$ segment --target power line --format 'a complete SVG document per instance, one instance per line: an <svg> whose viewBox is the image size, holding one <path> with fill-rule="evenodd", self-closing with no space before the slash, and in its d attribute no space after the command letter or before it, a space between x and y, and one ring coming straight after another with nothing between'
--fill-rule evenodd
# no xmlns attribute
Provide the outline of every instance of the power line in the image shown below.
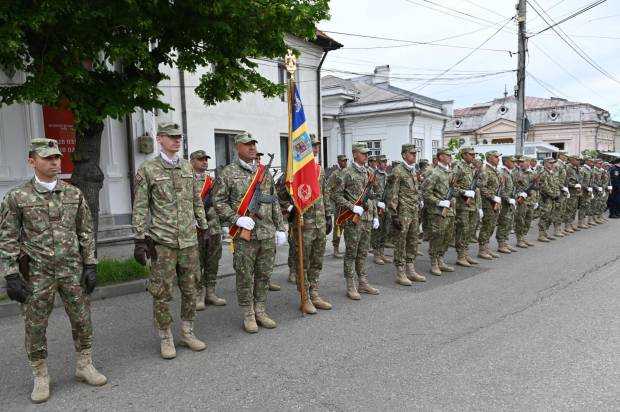
<svg viewBox="0 0 620 412"><path fill-rule="evenodd" d="M589 5L575 12L559 21L554 23L532 35L528 37L532 37L542 33L559 25L597 6L606 2L608 0L597 0ZM538 15L548 24L545 18L536 10L535 10Z"/></svg>
<svg viewBox="0 0 620 412"><path fill-rule="evenodd" d="M488 24L495 25L499 23L493 21L482 18L465 12L442 5L429 0L418 0L433 6L426 5L410 0L405 0L406 2L423 7L445 14L455 17L454 13L460 15L459 18L464 19L460 16L467 16L466 20L481 24L477 21L481 21Z"/></svg>
<svg viewBox="0 0 620 412"><path fill-rule="evenodd" d="M558 96L567 98L568 96L549 84L539 79L530 72L526 70L527 75L533 79L537 83L547 91L552 95L550 96Z"/></svg>
<svg viewBox="0 0 620 412"><path fill-rule="evenodd" d="M485 10L498 16L504 19L509 18L491 9L478 4L475 2L471 0L464 0L467 2L481 9Z"/></svg>

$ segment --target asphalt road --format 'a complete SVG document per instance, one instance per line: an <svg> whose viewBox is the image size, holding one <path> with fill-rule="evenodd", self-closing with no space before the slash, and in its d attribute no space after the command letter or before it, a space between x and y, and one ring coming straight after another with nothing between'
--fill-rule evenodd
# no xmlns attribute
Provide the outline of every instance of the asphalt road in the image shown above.
<svg viewBox="0 0 620 412"><path fill-rule="evenodd" d="M68 320L60 308L54 311L48 329L52 398L41 410L92 410L199 409L236 410L240 409L371 410L437 409L446 410L620 410L620 220L605 225L482 264L478 269L462 269L408 289L393 283L393 267L369 264L371 281L378 285L382 294L355 302L345 299L340 260L326 257L322 292L335 304L332 311L304 317L297 311L296 289L285 282L285 266L277 269L274 276L285 285L283 291L270 293L269 310L280 326L251 336L241 331L241 315L234 299L234 278L224 278L219 288L230 303L225 308L209 308L198 316L197 333L208 341L208 350L198 354L179 347L177 359L168 362L158 357L158 341L153 330L150 298L144 293L94 302L95 364L109 377L109 384L99 389L76 383L72 376L75 363ZM36 409L29 401L31 378L23 347L23 327L20 317L0 319L0 411ZM419 268L428 274L429 264L427 256L420 258Z"/></svg>

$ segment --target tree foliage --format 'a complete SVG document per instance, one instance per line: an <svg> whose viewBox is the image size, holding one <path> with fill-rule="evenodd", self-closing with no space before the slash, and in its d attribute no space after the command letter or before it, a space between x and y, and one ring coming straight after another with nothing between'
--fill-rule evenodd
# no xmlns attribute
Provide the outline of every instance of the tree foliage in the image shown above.
<svg viewBox="0 0 620 412"><path fill-rule="evenodd" d="M210 68L201 78L195 92L208 104L239 98L246 92L259 92L268 97L280 94L282 89L257 72L257 64L248 58L280 58L286 54L285 34L289 33L304 38L314 38L316 22L328 17L328 0L41 0L10 0L0 2L0 70L11 76L18 72L25 74L25 80L0 87L0 103L31 102L54 106L65 102L75 115L77 130L101 122L108 116L119 119L138 108L167 110L171 107L160 100L162 94L157 85L167 77L161 68L174 65L192 73L200 67Z"/></svg>

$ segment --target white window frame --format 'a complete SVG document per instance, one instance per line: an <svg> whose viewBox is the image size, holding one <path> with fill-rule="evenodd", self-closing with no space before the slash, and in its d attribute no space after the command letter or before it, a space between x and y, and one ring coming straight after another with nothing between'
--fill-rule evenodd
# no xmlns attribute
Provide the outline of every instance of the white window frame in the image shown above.
<svg viewBox="0 0 620 412"><path fill-rule="evenodd" d="M364 143L370 149L369 156L381 155L382 153L382 140L380 139L375 139L371 140L359 141L359 143Z"/></svg>

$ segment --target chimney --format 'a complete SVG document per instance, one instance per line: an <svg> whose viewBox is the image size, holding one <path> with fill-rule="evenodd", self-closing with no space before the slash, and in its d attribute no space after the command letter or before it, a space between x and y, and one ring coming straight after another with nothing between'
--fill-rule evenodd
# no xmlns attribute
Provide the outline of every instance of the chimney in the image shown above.
<svg viewBox="0 0 620 412"><path fill-rule="evenodd" d="M384 66L379 66L375 67L374 71L374 75L372 81L373 84L388 84L389 86L390 69L390 65L382 65Z"/></svg>

